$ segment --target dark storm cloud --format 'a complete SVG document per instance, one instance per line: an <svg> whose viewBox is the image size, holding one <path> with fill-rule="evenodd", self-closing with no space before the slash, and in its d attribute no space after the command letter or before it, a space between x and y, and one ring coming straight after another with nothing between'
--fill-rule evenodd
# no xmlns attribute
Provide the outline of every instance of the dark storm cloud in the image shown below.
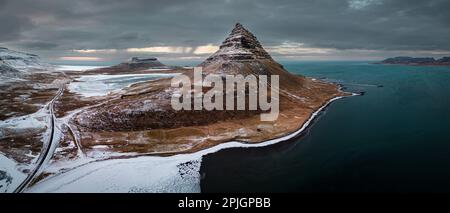
<svg viewBox="0 0 450 213"><path fill-rule="evenodd" d="M44 49L45 50L50 50L54 49L58 47L58 44L49 42L37 41L24 41L26 42L22 42L21 45L22 46L28 49L33 50L40 50Z"/></svg>
<svg viewBox="0 0 450 213"><path fill-rule="evenodd" d="M378 50L383 51L433 50L450 51L450 1L446 0L332 0L288 0L284 1L270 0L225 0L221 1L201 0L187 1L183 0L159 1L135 0L128 1L116 0L80 0L74 1L64 0L0 0L0 18L2 25L0 29L0 44L23 49L49 50L49 56L55 56L74 49L120 49L159 46L189 46L193 47L210 43L219 44L237 21L242 23L255 33L265 46L274 46L289 42L303 43L305 47L324 48L335 48L339 50L356 49Z"/></svg>
<svg viewBox="0 0 450 213"><path fill-rule="evenodd" d="M10 41L13 40L17 39L20 35L21 31L29 29L33 28L30 19L27 17L14 14L14 11L11 11L7 10L6 5L7 2L3 0L0 0L0 35L0 42Z"/></svg>

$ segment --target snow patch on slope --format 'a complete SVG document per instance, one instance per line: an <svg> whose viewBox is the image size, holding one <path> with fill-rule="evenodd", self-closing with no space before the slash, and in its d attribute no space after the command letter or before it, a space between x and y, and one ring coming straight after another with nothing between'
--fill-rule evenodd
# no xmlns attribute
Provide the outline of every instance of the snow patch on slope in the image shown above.
<svg viewBox="0 0 450 213"><path fill-rule="evenodd" d="M0 154L0 193L10 192L14 192L14 191L21 183L26 177L26 174L23 173L19 171L17 167L18 163L6 157L1 153Z"/></svg>
<svg viewBox="0 0 450 213"><path fill-rule="evenodd" d="M8 137L12 137L16 135L21 135L35 133L40 132L48 128L48 109L43 108L35 113L30 114L24 116L11 118L0 122L0 139Z"/></svg>
<svg viewBox="0 0 450 213"><path fill-rule="evenodd" d="M27 72L35 70L45 71L49 70L53 70L53 66L49 64L42 62L38 56L33 54L25 53L12 50L5 48L0 48L0 66L3 66L3 70L7 67L13 70L16 70L22 72Z"/></svg>

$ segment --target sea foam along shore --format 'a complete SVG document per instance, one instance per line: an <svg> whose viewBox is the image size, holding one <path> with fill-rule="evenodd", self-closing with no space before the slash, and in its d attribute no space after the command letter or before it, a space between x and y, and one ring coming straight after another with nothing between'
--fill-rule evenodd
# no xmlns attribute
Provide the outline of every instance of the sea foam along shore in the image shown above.
<svg viewBox="0 0 450 213"><path fill-rule="evenodd" d="M319 114L323 110L333 102L342 98L351 96L340 96L331 99L325 104L313 113L307 121L303 124L301 128L294 132L282 137L255 144L251 144L233 141L217 145L213 147L193 153L185 154L179 154L167 157L149 156L144 156L125 159L116 159L92 162L83 164L64 172L51 176L28 189L27 192L200 192L200 169L202 158L205 155L217 152L223 149L232 148L247 148L268 146L294 138L304 131ZM352 96L358 95L353 92Z"/></svg>

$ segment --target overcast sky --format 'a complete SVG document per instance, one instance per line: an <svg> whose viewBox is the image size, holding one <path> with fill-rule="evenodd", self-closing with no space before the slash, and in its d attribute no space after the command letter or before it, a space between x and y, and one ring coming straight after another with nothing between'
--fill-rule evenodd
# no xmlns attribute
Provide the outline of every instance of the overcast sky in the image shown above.
<svg viewBox="0 0 450 213"><path fill-rule="evenodd" d="M397 55L426 56L450 56L450 0L286 0L191 0L150 0L0 0L0 46L38 54L43 59L56 62L61 61L106 62L123 60L132 56L155 56L164 60L203 59L214 52L233 27L235 22L239 22L255 34L271 55L278 59L309 60L374 60Z"/></svg>

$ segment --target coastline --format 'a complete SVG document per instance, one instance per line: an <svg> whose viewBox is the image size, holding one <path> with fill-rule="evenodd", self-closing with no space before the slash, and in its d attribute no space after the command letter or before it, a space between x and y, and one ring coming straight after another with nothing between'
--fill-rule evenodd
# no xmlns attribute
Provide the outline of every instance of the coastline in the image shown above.
<svg viewBox="0 0 450 213"><path fill-rule="evenodd" d="M391 65L406 66L429 67L450 67L450 64L424 64L404 63L387 63L375 62L370 64L383 65Z"/></svg>
<svg viewBox="0 0 450 213"><path fill-rule="evenodd" d="M348 97L357 96L357 94L352 93L352 95L350 96L339 96L331 99L318 109L319 110L314 111L306 122L300 128L293 132L280 137L268 140L263 142L257 143L249 143L238 141L232 141L220 144L210 148L206 149L193 153L193 154L201 152L206 152L202 155L210 154L214 153L223 149L232 148L245 148L262 147L272 145L281 142L289 140L299 135L305 130L308 128L308 127L314 120L319 114L321 112L327 108L333 102L343 98ZM239 143L239 145L235 146L228 146L230 145L234 145L234 143ZM219 146L224 145L221 147Z"/></svg>
<svg viewBox="0 0 450 213"><path fill-rule="evenodd" d="M263 147L287 141L298 136L306 130L319 114L329 106L333 102L346 97L350 97L360 95L352 92L350 96L339 96L332 98L311 114L309 118L295 131L287 134L283 136L258 143L248 143L237 141L231 141L219 144L212 147L195 152L189 153L180 153L169 156L142 155L128 158L123 158L88 161L81 159L80 162L73 162L75 165L62 172L57 169L55 174L51 175L39 182L29 188L26 192L64 192L68 191L77 192L180 192L200 192L200 169L203 156L214 153L229 148L252 148ZM106 176L110 176L113 170L120 171L126 170L125 174L132 174L137 172L147 179L136 181L133 186L116 186L113 181L107 183L95 181L90 177ZM129 171L134 169L122 166L130 163L139 167L147 168L140 171ZM80 182L86 183L88 187L84 189L76 186ZM118 175L115 173L117 181L123 180L122 174ZM158 170L157 174L151 172ZM133 191L134 187L138 191Z"/></svg>

